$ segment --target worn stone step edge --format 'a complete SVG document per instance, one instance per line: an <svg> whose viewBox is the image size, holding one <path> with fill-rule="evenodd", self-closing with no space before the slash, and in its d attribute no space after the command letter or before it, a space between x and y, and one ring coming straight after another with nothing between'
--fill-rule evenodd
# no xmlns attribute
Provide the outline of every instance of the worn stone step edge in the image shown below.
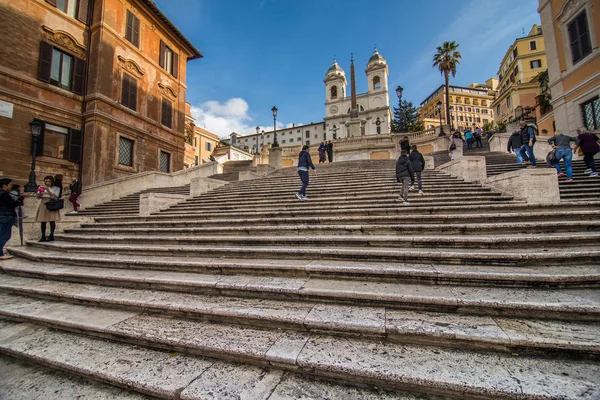
<svg viewBox="0 0 600 400"><path fill-rule="evenodd" d="M173 273L166 271L126 271L119 269L85 267L25 265L10 267L4 265L3 272L18 276L115 287L140 288L181 293L305 301L322 301L340 303L370 305L411 310L454 312L483 315L587 321L600 321L600 304L587 299L597 293L597 289L579 289L568 291L555 291L542 289L496 288L486 288L479 297L469 297L474 288L467 286L452 286L432 287L426 283L393 283L362 281L348 281L331 279L246 276L241 277L209 274ZM543 298L543 302L529 302L534 295ZM529 301L515 301L517 294L526 297ZM484 300L481 296L487 291L491 297ZM497 299L498 293L502 294L502 301ZM579 293L573 299L571 293ZM582 298L584 293L587 301Z"/></svg>
<svg viewBox="0 0 600 400"><path fill-rule="evenodd" d="M214 325L225 325L274 330L276 329L347 337L379 340L391 343L420 345L478 351L546 355L561 358L598 360L600 356L600 342L594 342L593 336L600 336L600 324L544 320L527 320L466 315L448 315L437 313L422 313L371 307L350 307L321 303L302 304L292 316L280 316L276 313L260 310L270 306L274 310L283 310L287 307L298 308L293 303L272 301L267 304L263 302L244 300L245 310L235 310L236 298L229 309L215 304L226 304L230 299L203 296L171 297L175 304L167 304L166 300L157 300L142 291L133 289L119 289L119 298L109 298L110 287L103 296L85 293L85 286L80 294L69 297L62 293L26 288L22 291L3 282L0 291L9 292L0 296L4 306L0 311L0 318L26 322L79 332L101 333L100 322L92 320L93 314L107 316L114 315L150 313L165 319L164 325L169 325L168 318L175 317L189 322L200 321ZM534 329L540 329L540 337L535 336ZM476 325L480 330L468 328Z"/></svg>
<svg viewBox="0 0 600 400"><path fill-rule="evenodd" d="M345 260L349 259L374 261L443 262L450 264L461 264L465 262L475 265L483 264L488 265L523 266L542 263L570 262L593 263L600 257L600 249L594 248L582 248L575 251L566 250L552 251L533 251L516 253L499 250L467 250L453 249L449 251L432 251L424 249L391 249L382 247L374 248L342 248L328 249L296 246L292 248L270 247L241 247L189 246L95 244L90 243L82 244L67 242L49 242L41 243L29 240L26 245L61 251L96 253L112 252L118 254L163 255L197 256L209 254L213 256L225 257L248 258L260 257L286 259L304 259L307 254L311 254L311 259Z"/></svg>
<svg viewBox="0 0 600 400"><path fill-rule="evenodd" d="M547 273L536 272L532 273L525 267L510 268L505 271L502 267L494 266L487 267L462 265L461 271L452 266L421 264L403 264L357 263L348 260L341 265L323 263L319 264L312 261L288 263L278 260L231 260L227 259L183 260L144 258L122 256L114 257L81 254L75 255L29 248L11 248L10 252L27 260L50 263L62 263L75 266L135 270L156 270L221 275L245 275L279 277L326 278L353 280L366 279L379 282L404 283L419 283L426 282L443 285L452 284L506 287L566 288L581 287L587 288L600 286L600 267L592 264L586 268L580 267L561 266L559 274L554 273L551 265Z"/></svg>
<svg viewBox="0 0 600 400"><path fill-rule="evenodd" d="M198 324L178 322L172 335L160 337L154 331L142 336L134 332L124 331L117 326L105 328L103 335L119 336L121 341L159 348L180 351L202 357L211 357L237 361L265 367L275 366L287 370L302 372L306 371L318 376L339 379L343 382L365 383L385 388L406 389L423 393L463 398L498 397L508 399L550 399L560 397L570 400L575 399L591 399L599 388L594 376L600 373L598 365L592 362L541 360L535 362L487 353L465 352L440 348L434 352L417 346L372 343L359 340L349 340L316 335L301 335L285 332L262 339L258 332L247 329L247 335L256 346L244 349L236 341L219 346L224 340L222 336L210 343L201 336L195 341L177 336L193 330ZM98 364L89 360L87 365L54 358L48 357L67 348L79 353L84 352L94 357L104 354L119 354L122 359L133 352L114 343L103 346L101 342L90 338L71 340L65 338L69 333L46 330L41 336L37 328L26 325L16 326L29 335L3 343L1 348L4 353L36 360L70 370L89 370ZM117 371L115 363L101 358L107 371ZM565 382L558 388L543 384L548 380ZM35 340L46 342L45 351L37 346ZM423 357L436 353L440 359L435 361ZM475 374L469 366L469 361L480 367ZM344 362L344 352L351 352L353 356ZM182 357L184 366L194 363ZM145 321L157 325L150 315ZM194 373L205 369L196 364ZM113 377L114 373L105 373L103 377ZM148 384L153 390L157 386ZM491 368L482 368L489 364Z"/></svg>

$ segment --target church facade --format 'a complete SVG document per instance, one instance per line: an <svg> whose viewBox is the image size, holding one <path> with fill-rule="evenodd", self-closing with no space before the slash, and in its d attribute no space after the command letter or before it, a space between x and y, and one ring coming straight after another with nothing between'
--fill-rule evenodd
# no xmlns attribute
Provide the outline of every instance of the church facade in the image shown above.
<svg viewBox="0 0 600 400"><path fill-rule="evenodd" d="M386 60L376 50L369 60L365 71L368 84L367 92L356 95L358 114L360 122L360 136L390 133L393 119L389 102L388 77L389 73ZM335 59L325 77L325 128L331 138L336 139L349 137L348 123L350 119L351 103L351 96L347 95L347 81L345 73Z"/></svg>

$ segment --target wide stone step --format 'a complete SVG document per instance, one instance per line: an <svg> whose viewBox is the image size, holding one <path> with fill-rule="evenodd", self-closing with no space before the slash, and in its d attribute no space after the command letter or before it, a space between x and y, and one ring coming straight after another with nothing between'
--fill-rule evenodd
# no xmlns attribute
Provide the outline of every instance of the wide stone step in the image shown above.
<svg viewBox="0 0 600 400"><path fill-rule="evenodd" d="M217 226L224 227L228 225L234 226L248 224L256 225L317 224L325 225L338 224L404 224L410 228L410 224L455 224L466 223L464 215L460 214L406 214L394 213L390 215L345 215L341 216L319 215L309 215L291 216L280 213L276 215L257 213L254 217L224 216L220 218L215 217L211 218L194 219L192 215L179 217L159 214L145 217L125 217L121 218L105 217L97 218L94 224L82 224L81 226L86 228L95 227L120 227L124 224L136 227L189 227L191 221L197 226ZM489 205L485 205L483 210L469 214L469 222L476 224L487 222L501 223L506 222L520 223L526 220L532 223L536 221L554 221L564 215L562 210L546 211L539 211L520 206L516 207L517 210L523 208L523 212L510 212L490 213L486 212ZM589 220L594 218L600 210L599 205L588 205L589 210L569 210L569 220ZM556 226L561 226L569 221L560 221ZM566 207L570 203L564 203ZM552 226L555 222L549 222Z"/></svg>
<svg viewBox="0 0 600 400"><path fill-rule="evenodd" d="M186 257L229 257L249 259L255 258L302 259L309 253L314 260L392 261L397 262L461 264L483 265L528 266L542 263L554 265L559 262L574 262L590 264L597 262L600 253L600 249L594 246L560 250L537 250L521 249L517 252L511 252L504 249L463 249L439 250L375 247L341 247L331 248L295 245L286 247L278 246L258 246L255 242L250 246L221 246L197 244L187 245L158 245L140 244L80 243L74 242L57 241L44 243L27 242L28 245L59 251L69 252L104 253L152 256L165 256L174 255Z"/></svg>
<svg viewBox="0 0 600 400"><path fill-rule="evenodd" d="M223 275L249 275L260 276L345 279L350 280L364 279L375 281L398 283L424 282L434 284L451 284L514 287L560 288L567 287L597 287L600 281L599 265L593 264L586 266L543 265L528 267L507 267L488 265L472 265L464 264L460 266L439 264L435 266L413 262L401 263L389 262L309 260L303 261L275 259L206 258L200 259L173 256L165 257L140 258L135 256L86 253L72 254L28 247L10 249L13 253L28 260L52 264L59 263L78 266L105 268L117 268L131 270L153 270ZM22 262L7 263L9 270L11 265L22 265Z"/></svg>
<svg viewBox="0 0 600 400"><path fill-rule="evenodd" d="M73 242L109 243L145 243L149 244L190 245L196 244L222 246L237 246L241 247L255 246L325 246L364 247L384 247L392 249L400 248L436 250L455 249L527 249L532 248L549 250L566 246L570 248L586 247L596 244L600 241L600 232L582 232L528 234L480 235L476 237L465 235L408 235L403 232L387 232L379 233L376 229L374 234L357 233L332 235L328 234L307 236L301 235L268 235L225 235L221 236L207 235L164 235L159 232L154 233L139 231L128 234L117 235L116 231L104 236L101 232L84 232L56 234L55 239Z"/></svg>
<svg viewBox="0 0 600 400"><path fill-rule="evenodd" d="M112 393L124 395L105 399L147 399L146 394L159 398L188 400L214 398L281 399L313 398L314 394L327 393L333 400L343 398L425 400L421 396L406 394L398 391L360 387L336 384L313 377L310 378L270 366L264 367L184 354L145 347L120 341L111 341L91 336L91 330L98 326L85 317L79 325L90 329L87 336L71 333L64 329L58 331L32 324L1 321L0 335L7 336L17 333L18 338L11 337L0 344L0 351L33 363L50 366L57 373L75 373L87 379L96 380L116 386ZM125 314L107 310L108 316L114 324L123 320ZM82 355L78 358L66 358L62 356L66 347ZM62 384L60 389L54 388L58 394L62 389L68 394L68 386ZM71 398L75 397L38 397L46 399ZM83 394L95 395L96 391L87 392ZM44 389L39 389L35 393L44 393ZM97 400L105 397L89 397ZM124 392L120 387L132 392ZM83 395L79 392L76 397Z"/></svg>
<svg viewBox="0 0 600 400"><path fill-rule="evenodd" d="M151 397L101 382L96 382L87 377L78 376L70 373L60 371L29 362L6 356L0 356L0 399L43 399L47 400L70 399L84 399L111 400L115 399L130 400L150 400Z"/></svg>

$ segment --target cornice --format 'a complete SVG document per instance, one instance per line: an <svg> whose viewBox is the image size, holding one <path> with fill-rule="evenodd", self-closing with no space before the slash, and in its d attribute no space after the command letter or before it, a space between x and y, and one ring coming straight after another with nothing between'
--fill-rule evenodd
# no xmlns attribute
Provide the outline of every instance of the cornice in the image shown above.
<svg viewBox="0 0 600 400"><path fill-rule="evenodd" d="M69 53L73 54L79 58L85 60L86 58L86 47L78 42L73 36L68 33L64 31L59 30L55 30L43 24L42 29L42 35L44 40L51 43L57 47Z"/></svg>

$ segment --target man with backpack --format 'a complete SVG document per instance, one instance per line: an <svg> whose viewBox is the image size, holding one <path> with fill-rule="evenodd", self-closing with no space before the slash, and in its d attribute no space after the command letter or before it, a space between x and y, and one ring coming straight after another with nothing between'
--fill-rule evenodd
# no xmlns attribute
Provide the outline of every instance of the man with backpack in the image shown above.
<svg viewBox="0 0 600 400"><path fill-rule="evenodd" d="M401 193L397 200L397 201L401 201L404 205L410 205L407 199L409 186L409 179L414 173L413 168L407 154L406 150L402 150L401 155L397 161L396 166L396 176L397 182L401 182Z"/></svg>
<svg viewBox="0 0 600 400"><path fill-rule="evenodd" d="M526 123L526 121L520 121L520 132L523 144L521 148L520 153L525 163L530 162L533 167L538 166L537 165L534 153L534 145L536 141L536 137L534 128Z"/></svg>

